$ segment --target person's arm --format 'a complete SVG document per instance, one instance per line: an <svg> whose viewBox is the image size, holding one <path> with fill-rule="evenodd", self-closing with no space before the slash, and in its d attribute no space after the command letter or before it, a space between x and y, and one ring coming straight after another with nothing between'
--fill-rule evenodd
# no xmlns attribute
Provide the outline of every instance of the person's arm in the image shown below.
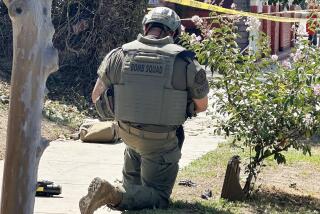
<svg viewBox="0 0 320 214"><path fill-rule="evenodd" d="M104 91L112 85L112 81L115 81L114 76L113 74L118 71L121 70L122 62L124 56L123 52L121 48L116 48L111 51L106 55L101 64L99 67L97 72L98 76L97 80L91 95L92 101L95 104L98 99L99 99L100 95L104 93Z"/></svg>
<svg viewBox="0 0 320 214"><path fill-rule="evenodd" d="M192 99L195 105L195 112L197 113L202 112L206 110L208 106L208 96L203 97L205 98L197 99Z"/></svg>
<svg viewBox="0 0 320 214"><path fill-rule="evenodd" d="M94 90L93 88L91 99L92 97L92 102L95 104L97 100L98 100L100 96L106 89L106 87L102 80L99 78L98 78L94 87Z"/></svg>
<svg viewBox="0 0 320 214"><path fill-rule="evenodd" d="M187 76L188 82L188 90L190 94L190 96L194 104L194 111L197 113L202 112L206 110L208 106L208 97L207 95L209 91L209 87L207 78L206 77L206 72L196 60L193 60L188 66L188 72Z"/></svg>

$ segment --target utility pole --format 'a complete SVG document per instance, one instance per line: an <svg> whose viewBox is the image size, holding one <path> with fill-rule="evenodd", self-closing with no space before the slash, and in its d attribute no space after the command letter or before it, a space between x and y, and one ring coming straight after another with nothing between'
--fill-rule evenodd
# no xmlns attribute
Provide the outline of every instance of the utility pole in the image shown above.
<svg viewBox="0 0 320 214"><path fill-rule="evenodd" d="M32 214L34 209L35 195L37 179L38 164L42 154L47 145L44 141L41 141L41 123L45 84L47 78L50 74L58 69L58 54L52 43L52 37L54 33L54 28L51 21L51 0L4 0L5 5L7 6L12 23L13 29L13 48L14 50L11 83L10 106L8 123L6 155L5 159L1 203L1 214Z"/></svg>

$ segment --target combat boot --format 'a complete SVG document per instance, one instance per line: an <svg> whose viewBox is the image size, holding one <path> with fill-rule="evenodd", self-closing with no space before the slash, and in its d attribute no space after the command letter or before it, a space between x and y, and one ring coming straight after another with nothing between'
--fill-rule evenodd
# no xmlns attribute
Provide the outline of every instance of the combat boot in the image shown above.
<svg viewBox="0 0 320 214"><path fill-rule="evenodd" d="M120 204L120 203L122 199L122 193L107 181L97 177L93 179L93 180L89 186L88 190L88 194L80 199L79 203L79 207L81 212L81 214L93 214L95 210L104 205L106 205L110 207L115 207Z"/></svg>

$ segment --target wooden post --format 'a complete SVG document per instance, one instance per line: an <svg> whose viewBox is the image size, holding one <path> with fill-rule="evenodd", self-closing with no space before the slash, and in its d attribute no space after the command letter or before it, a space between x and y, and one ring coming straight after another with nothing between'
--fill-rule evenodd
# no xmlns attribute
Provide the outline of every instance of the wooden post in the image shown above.
<svg viewBox="0 0 320 214"><path fill-rule="evenodd" d="M223 186L221 193L221 198L223 198L232 201L240 201L244 199L244 194L241 187L239 179L240 169L239 165L240 163L240 157L238 156L233 156L229 161L228 163L224 181Z"/></svg>
<svg viewBox="0 0 320 214"><path fill-rule="evenodd" d="M51 0L4 0L9 12L13 27L13 47L14 51L11 84L10 106L8 123L6 155L5 159L1 203L1 214L33 214L38 166L40 158L46 146L45 142L41 140L41 122L45 83L48 75L58 69L58 55L57 50L53 48L52 41L54 30L51 20Z"/></svg>

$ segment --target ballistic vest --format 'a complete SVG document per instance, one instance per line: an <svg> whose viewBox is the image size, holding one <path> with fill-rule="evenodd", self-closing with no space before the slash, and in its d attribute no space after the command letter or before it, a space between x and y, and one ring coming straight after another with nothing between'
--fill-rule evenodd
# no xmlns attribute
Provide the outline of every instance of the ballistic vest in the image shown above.
<svg viewBox="0 0 320 214"><path fill-rule="evenodd" d="M174 44L172 38L168 37L161 39L149 39L140 35L138 39L122 46L125 55L121 73L120 82L114 85L115 111L115 119L117 120L143 124L164 125L182 125L186 119L187 95L187 91L175 90L172 85L173 67L176 56L186 50L182 47Z"/></svg>

